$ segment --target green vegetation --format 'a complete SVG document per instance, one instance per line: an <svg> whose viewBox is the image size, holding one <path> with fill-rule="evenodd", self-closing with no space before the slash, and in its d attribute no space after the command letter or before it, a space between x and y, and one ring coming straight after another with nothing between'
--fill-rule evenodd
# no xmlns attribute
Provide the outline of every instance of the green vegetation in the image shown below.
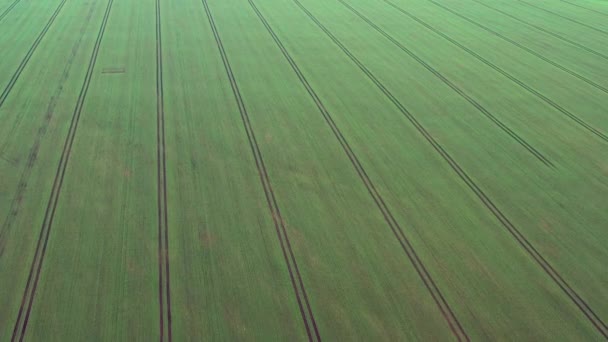
<svg viewBox="0 0 608 342"><path fill-rule="evenodd" d="M608 4L594 0L329 0L143 0L67 1L0 0L0 341L307 340L595 340L608 339L608 90Z"/></svg>

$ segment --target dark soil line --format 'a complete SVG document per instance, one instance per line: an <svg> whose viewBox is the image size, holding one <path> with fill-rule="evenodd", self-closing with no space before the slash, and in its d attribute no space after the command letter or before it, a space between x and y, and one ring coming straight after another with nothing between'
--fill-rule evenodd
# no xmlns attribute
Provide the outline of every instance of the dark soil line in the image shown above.
<svg viewBox="0 0 608 342"><path fill-rule="evenodd" d="M35 253L22 299L19 311L12 334L11 341L23 341L26 331L39 280L48 242L66 171L81 113L91 80L100 47L110 13L111 8L114 0L109 0L92 53L83 85L80 92L74 111L57 170L49 200L46 209ZM27 301L27 310L25 307Z"/></svg>
<svg viewBox="0 0 608 342"><path fill-rule="evenodd" d="M2 107L18 79L42 40L63 8L66 0L62 0L42 30L39 34L26 54L21 61L18 67L3 91L0 95L0 109ZM16 127L21 120L22 116L19 117L14 126L7 134L3 141L5 141L0 148L0 154L3 154L7 144L14 132Z"/></svg>
<svg viewBox="0 0 608 342"><path fill-rule="evenodd" d="M308 338L311 342L316 338L319 342L321 339L315 319L308 298L298 266L296 261L282 216L280 212L264 162L251 124L247 110L221 40L206 0L202 0L203 5L213 33L219 51L237 103L244 127L260 178L260 179L274 224L295 294ZM306 307L305 311L301 296L303 297ZM305 314L307 310L309 317Z"/></svg>
<svg viewBox="0 0 608 342"><path fill-rule="evenodd" d="M380 194L371 180L357 157L328 111L297 65L266 21L256 9L257 14L263 22L304 86L309 94L312 98L345 152L350 160L369 193L384 217L391 230L397 239L408 258L448 324L451 331L458 340L469 340L468 336L425 266L421 260L401 227L396 220ZM342 49L350 57L354 57L338 39L328 30L305 8L296 0L294 0L296 3L320 29L324 31L332 41ZM362 66L358 60L352 59L358 66Z"/></svg>
<svg viewBox="0 0 608 342"><path fill-rule="evenodd" d="M33 143L29 150L27 162L21 173L18 183L18 187L14 194L7 214L0 229L0 256L1 258L5 248L5 242L4 237L10 230L21 208L21 202L27 191L30 176L34 165L37 159L41 143L47 132L48 127L53 117L58 100L63 92L63 89L70 74L73 62L80 47L86 29L95 10L95 6L91 6L79 33L78 39L75 43L68 58L59 82L49 102L42 124L38 129Z"/></svg>
<svg viewBox="0 0 608 342"><path fill-rule="evenodd" d="M588 47L577 42L571 40L553 32L531 23L521 19L515 16L501 10L497 8L491 6L481 1L477 0L470 0L477 3L483 6L489 8L502 14L510 18L520 22L534 28L539 31L543 32L556 38L563 41L582 49L597 56L608 60L608 55L603 54Z"/></svg>
<svg viewBox="0 0 608 342"><path fill-rule="evenodd" d="M427 63L420 57L406 47L389 34L347 3L342 0L337 0L390 41L392 43L415 60L447 85L464 99L472 105L480 112L494 123L498 127L526 149L530 153L547 166L552 167L556 166L546 157L523 138L516 133L488 110L437 70Z"/></svg>
<svg viewBox="0 0 608 342"><path fill-rule="evenodd" d="M527 52L561 70L604 92L604 93L608 94L608 88L605 87L573 71L553 61L531 49L493 30L488 27L477 22L437 2L433 0L426 0L462 19L507 42Z"/></svg>
<svg viewBox="0 0 608 342"><path fill-rule="evenodd" d="M600 29L595 27L579 21L560 14L544 8L530 3L526 1L518 0L520 2L530 7L532 7L542 11L553 15L566 20L577 24L595 31L599 32L603 34L608 34L608 31Z"/></svg>
<svg viewBox="0 0 608 342"><path fill-rule="evenodd" d="M304 8L298 0L293 0L328 36L370 79L401 112L414 127L435 150L449 165L458 176L475 194L484 205L507 230L515 239L519 244L529 255L566 294L581 310L604 337L608 338L608 328L604 322L599 318L582 298L561 276L525 237L515 225L511 223L508 219L460 166L446 150L435 139L426 129L376 77L321 24L309 11Z"/></svg>
<svg viewBox="0 0 608 342"><path fill-rule="evenodd" d="M572 2L564 0L559 0L561 1L577 7L599 14L606 16L608 16L608 13L606 13L593 9L582 6L578 4L576 4Z"/></svg>
<svg viewBox="0 0 608 342"><path fill-rule="evenodd" d="M0 15L0 23L8 14L21 0L16 0L1 14Z"/></svg>
<svg viewBox="0 0 608 342"><path fill-rule="evenodd" d="M172 342L172 319L170 289L170 270L169 257L168 224L166 160L165 127L164 102L163 72L162 51L161 20L161 15L160 0L156 0L156 85L157 107L157 188L158 224L159 292L160 314L160 341L164 341L165 335L165 323L164 316L166 316L166 333L168 342Z"/></svg>
<svg viewBox="0 0 608 342"><path fill-rule="evenodd" d="M565 115L586 130L608 143L608 136L592 126L574 114L562 107L546 96L526 84L496 65L486 59L474 51L468 48L462 44L428 24L404 9L387 0L382 0L395 9L448 41L491 68L543 101L547 104L561 113Z"/></svg>

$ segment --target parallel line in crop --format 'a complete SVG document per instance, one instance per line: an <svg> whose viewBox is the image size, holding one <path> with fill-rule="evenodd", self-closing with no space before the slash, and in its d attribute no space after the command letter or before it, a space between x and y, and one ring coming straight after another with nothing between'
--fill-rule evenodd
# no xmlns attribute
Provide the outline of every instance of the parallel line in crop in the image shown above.
<svg viewBox="0 0 608 342"><path fill-rule="evenodd" d="M342 0L337 0L351 11L381 34L392 43L424 67L452 89L473 106L480 112L489 119L504 132L521 145L543 163L548 166L555 167L551 161L540 152L521 137L483 106L452 82L417 55L394 38L350 5Z"/></svg>
<svg viewBox="0 0 608 342"><path fill-rule="evenodd" d="M513 82L543 101L547 104L568 117L582 127L606 142L608 142L608 136L592 126L576 115L561 106L541 93L499 67L486 59L474 51L468 48L452 38L415 16L406 10L396 5L388 0L382 0L398 11L412 19L433 32L469 54L486 65L490 67Z"/></svg>
<svg viewBox="0 0 608 342"><path fill-rule="evenodd" d="M608 55L603 54L588 47L579 43L564 37L563 36L550 31L539 26L526 21L499 9L491 6L481 1L477 0L471 0L493 10L498 12L508 17L525 24L538 30L570 44L578 47L597 56L608 60Z"/></svg>
<svg viewBox="0 0 608 342"><path fill-rule="evenodd" d="M0 23L7 15L21 0L16 0L1 14L0 15Z"/></svg>
<svg viewBox="0 0 608 342"><path fill-rule="evenodd" d="M541 267L580 309L604 337L608 338L608 327L595 313L589 306L536 249L526 238L520 231L500 210L453 158L435 139L426 129L401 103L356 57L303 6L298 0L293 0L320 29L324 31L329 38L355 63L400 111L424 138L449 165L458 176L475 194L487 209L491 212L516 240L519 244Z"/></svg>
<svg viewBox="0 0 608 342"><path fill-rule="evenodd" d="M67 0L62 0L56 9L32 44L30 48L22 59L19 65L3 91L0 95L0 107L1 109L23 71L42 40L63 8ZM6 148L7 143L12 135L14 134L15 129L11 129L4 138L4 142L0 148L0 154L3 154ZM14 126L18 125L22 118L20 114Z"/></svg>
<svg viewBox="0 0 608 342"><path fill-rule="evenodd" d="M604 13L604 12L582 6L579 4L574 3L569 1L563 0L559 0L561 1L577 7L599 14L606 16L608 16L608 13Z"/></svg>
<svg viewBox="0 0 608 342"><path fill-rule="evenodd" d="M595 31L600 32L598 33L608 34L608 31L595 27L579 21L560 14L555 12L536 5L530 3L526 1L520 0L516 0L530 7L532 7L553 15L566 20L577 24Z"/></svg>
<svg viewBox="0 0 608 342"><path fill-rule="evenodd" d="M168 342L172 341L171 320L171 300L169 262L169 225L167 217L168 213L167 206L167 165L165 135L165 111L163 77L163 59L160 10L160 0L156 0L156 146L157 154L156 158L157 178L157 198L158 220L158 298L160 306L160 340L164 341L166 332ZM167 325L167 329L165 332L165 321Z"/></svg>
<svg viewBox="0 0 608 342"><path fill-rule="evenodd" d="M84 34L94 12L95 6L92 5L87 15L79 32L79 36L72 48L71 53L68 57L62 74L49 103L44 117L42 123L38 129L33 142L29 150L26 164L23 169L17 182L18 186L14 194L10 203L9 210L0 228L0 257L3 254L6 241L4 238L11 228L21 208L21 203L29 185L29 179L35 163L37 159L42 140L45 136L49 125L54 115L56 106L59 98L62 94L70 73L74 60L82 42Z"/></svg>
<svg viewBox="0 0 608 342"><path fill-rule="evenodd" d="M551 60L539 53L487 27L433 0L426 0L445 10L484 30L501 39L533 55L542 60L567 73L602 91L608 95L608 88L605 87Z"/></svg>
<svg viewBox="0 0 608 342"><path fill-rule="evenodd" d="M74 110L69 129L65 142L54 180L52 189L41 228L40 233L20 307L13 331L11 341L23 341L26 331L31 311L37 288L53 222L73 144L76 132L81 114L92 77L98 54L112 5L114 0L109 0L91 56L83 84Z"/></svg>
<svg viewBox="0 0 608 342"><path fill-rule="evenodd" d="M241 94L235 77L209 7L206 0L202 0L203 5L215 39L228 78L236 101L248 140L256 165L260 179L277 235L288 270L290 278L295 294L309 341L313 341L315 337L317 341L321 341L320 335L304 285L292 248L282 216L261 154L253 128L250 121L248 112ZM306 307L305 311L301 296L303 297Z"/></svg>
<svg viewBox="0 0 608 342"><path fill-rule="evenodd" d="M252 0L248 0L253 9L298 77L300 81L314 102L348 157L371 197L382 214L386 222L402 247L405 253L438 307L453 333L458 340L470 340L427 269L421 260L401 227L396 220L357 157L323 103L305 77L300 69L267 21Z"/></svg>
<svg viewBox="0 0 608 342"><path fill-rule="evenodd" d="M166 165L165 125L164 100L163 69L162 50L161 15L160 0L156 0L156 86L157 108L157 199L158 221L158 250L159 294L160 313L159 317L160 331L160 341L165 341L165 333L167 336L167 341L172 341L172 319L171 312L170 279L168 228ZM168 328L165 330L165 323ZM165 315L167 318L165 322Z"/></svg>

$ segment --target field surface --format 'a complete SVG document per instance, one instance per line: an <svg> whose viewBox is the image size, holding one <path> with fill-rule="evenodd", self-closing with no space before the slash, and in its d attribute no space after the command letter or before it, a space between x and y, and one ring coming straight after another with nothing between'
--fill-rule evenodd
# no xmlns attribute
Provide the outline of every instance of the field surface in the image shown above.
<svg viewBox="0 0 608 342"><path fill-rule="evenodd" d="M597 0L0 0L0 341L200 341L207 340L308 341L501 340L532 341L602 341L608 336L608 1Z"/></svg>

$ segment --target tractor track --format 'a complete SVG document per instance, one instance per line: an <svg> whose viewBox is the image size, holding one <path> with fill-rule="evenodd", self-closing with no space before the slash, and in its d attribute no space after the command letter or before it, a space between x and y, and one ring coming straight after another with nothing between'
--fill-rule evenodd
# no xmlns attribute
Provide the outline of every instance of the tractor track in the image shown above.
<svg viewBox="0 0 608 342"><path fill-rule="evenodd" d="M34 141L29 150L26 164L21 173L18 183L18 187L14 194L10 203L9 210L0 228L0 258L5 250L5 241L4 237L8 234L21 208L21 202L26 193L33 168L38 156L42 141L46 134L50 123L53 118L58 100L62 94L72 68L73 62L80 47L86 30L96 7L92 5L79 32L79 37L73 46L70 55L69 55L57 87L51 97L42 123L38 129Z"/></svg>
<svg viewBox="0 0 608 342"><path fill-rule="evenodd" d="M437 70L430 65L412 51L406 47L385 31L343 0L336 0L339 2L364 21L400 49L447 85L481 113L493 122L498 127L540 161L547 166L555 168L555 165L539 151L521 137L483 106Z"/></svg>
<svg viewBox="0 0 608 342"><path fill-rule="evenodd" d="M0 14L0 23L12 10L21 0L15 0L5 11Z"/></svg>
<svg viewBox="0 0 608 342"><path fill-rule="evenodd" d="M300 81L312 99L335 136L346 154L376 205L382 214L389 227L397 239L409 260L439 309L454 335L459 341L464 340L468 342L469 338L449 305L425 266L422 262L403 230L396 220L357 157L328 111L287 50L267 21L252 0L248 0L253 9L298 77Z"/></svg>
<svg viewBox="0 0 608 342"><path fill-rule="evenodd" d="M297 0L291 0L314 22L369 78L401 112L414 127L442 158L465 184L478 198L482 203L514 238L515 240L573 302L604 337L608 340L608 327L586 302L564 279L510 220L506 216L462 168L450 154L435 139L426 129L374 75L323 25Z"/></svg>
<svg viewBox="0 0 608 342"><path fill-rule="evenodd" d="M426 0L429 2L476 26L489 33L521 49L555 67L569 74L603 92L608 94L608 88L605 87L573 71L565 67L535 51L503 35L494 30L471 19L441 4L434 0Z"/></svg>
<svg viewBox="0 0 608 342"><path fill-rule="evenodd" d="M63 8L67 0L62 0L41 31L26 54L25 54L16 70L0 95L0 110L5 102L32 56L59 14ZM0 155L3 154L8 142L14 133L15 129L19 124L23 116L19 116L13 126L13 129L9 130L7 136L3 138L4 142L0 147Z"/></svg>
<svg viewBox="0 0 608 342"><path fill-rule="evenodd" d="M577 24L581 26L585 27L600 33L608 35L608 31L595 27L579 21L560 14L544 8L530 3L526 1L518 0L516 0L530 7L535 8L542 11L563 19Z"/></svg>
<svg viewBox="0 0 608 342"><path fill-rule="evenodd" d="M483 63L496 71L516 84L541 100L570 119L589 132L606 142L608 142L608 135L595 128L573 113L566 109L525 83L472 50L445 34L435 28L392 2L388 0L381 0L398 11L420 24L451 43Z"/></svg>
<svg viewBox="0 0 608 342"><path fill-rule="evenodd" d="M566 0L559 0L565 3L567 3L573 6L581 8L589 11L594 12L601 15L608 16L608 13L585 7Z"/></svg>
<svg viewBox="0 0 608 342"><path fill-rule="evenodd" d="M553 32L519 18L515 16L501 10L497 8L491 6L481 1L477 0L470 0L485 7L500 13L512 19L534 28L539 31L543 32L556 38L560 40L575 46L599 57L608 60L608 55L603 54L577 42L571 40Z"/></svg>
<svg viewBox="0 0 608 342"><path fill-rule="evenodd" d="M163 74L162 46L161 23L161 15L160 0L156 0L156 86L157 108L157 198L158 220L158 269L159 273L160 333L160 342L165 341L165 334L167 341L172 342L172 320L170 286L170 270L169 257L167 191L165 128L164 97Z"/></svg>
<svg viewBox="0 0 608 342"><path fill-rule="evenodd" d="M228 78L236 101L252 152L266 199L274 224L277 235L288 271L309 341L321 341L321 337L316 322L294 254L284 221L279 208L261 152L259 148L255 134L250 121L248 112L241 94L218 31L206 0L202 0L203 5L213 33Z"/></svg>
<svg viewBox="0 0 608 342"><path fill-rule="evenodd" d="M34 256L19 310L13 331L11 341L24 340L40 276L54 218L60 195L76 132L95 66L100 47L108 20L112 6L114 0L109 0L92 53L85 78L72 116L68 133L64 145L61 157L59 161L49 200L45 212Z"/></svg>

